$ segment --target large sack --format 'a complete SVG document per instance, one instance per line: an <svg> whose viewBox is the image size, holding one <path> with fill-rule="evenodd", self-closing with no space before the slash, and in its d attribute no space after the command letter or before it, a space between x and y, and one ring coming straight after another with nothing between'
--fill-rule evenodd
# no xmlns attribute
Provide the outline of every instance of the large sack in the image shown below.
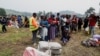
<svg viewBox="0 0 100 56"><path fill-rule="evenodd" d="M49 44L51 49L61 49L62 47L59 43L55 42L50 42Z"/></svg>
<svg viewBox="0 0 100 56"><path fill-rule="evenodd" d="M86 27L85 30L86 33L89 34L89 27Z"/></svg>
<svg viewBox="0 0 100 56"><path fill-rule="evenodd" d="M60 55L62 50L62 46L58 43L56 42L52 42L40 41L38 47L39 50L45 52L47 50L51 50L51 54Z"/></svg>
<svg viewBox="0 0 100 56"><path fill-rule="evenodd" d="M49 49L49 47L48 42L42 41L40 41L38 45L38 50L42 51L46 52L45 51Z"/></svg>
<svg viewBox="0 0 100 56"><path fill-rule="evenodd" d="M23 55L24 56L51 56L47 54L48 53L42 52L36 49L31 47L27 47L24 52Z"/></svg>
<svg viewBox="0 0 100 56"><path fill-rule="evenodd" d="M61 49L62 47L59 43L55 42L52 42L40 41L38 47L38 49L44 48L57 49Z"/></svg>

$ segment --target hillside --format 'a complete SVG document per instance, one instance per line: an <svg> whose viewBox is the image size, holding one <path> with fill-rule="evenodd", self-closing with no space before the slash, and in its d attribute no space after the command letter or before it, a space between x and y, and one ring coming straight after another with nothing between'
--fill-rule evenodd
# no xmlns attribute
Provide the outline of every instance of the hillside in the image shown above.
<svg viewBox="0 0 100 56"><path fill-rule="evenodd" d="M11 14L17 15L30 16L32 15L32 13L26 12L21 12L9 9L6 9L7 16L8 15L13 15ZM73 11L66 10L64 11L59 11L60 14L66 14L73 15L77 15L79 17L83 17L83 15L79 13L77 13ZM55 15L57 14L55 13L54 13ZM38 12L37 11L37 13L38 13Z"/></svg>
<svg viewBox="0 0 100 56"><path fill-rule="evenodd" d="M33 14L31 13L25 12L21 12L9 9L5 9L8 16L9 15L20 15L27 16L31 16Z"/></svg>
<svg viewBox="0 0 100 56"><path fill-rule="evenodd" d="M73 15L77 15L79 17L83 17L83 15L79 13L77 13L73 11L65 10L66 11L61 11L58 13L62 14L66 14Z"/></svg>

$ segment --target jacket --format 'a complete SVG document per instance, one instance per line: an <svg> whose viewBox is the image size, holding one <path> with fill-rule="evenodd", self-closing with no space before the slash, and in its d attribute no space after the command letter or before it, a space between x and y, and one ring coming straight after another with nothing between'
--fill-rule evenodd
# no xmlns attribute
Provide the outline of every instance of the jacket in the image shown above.
<svg viewBox="0 0 100 56"><path fill-rule="evenodd" d="M39 27L39 25L36 19L37 18L31 17L29 20L29 25L30 31L34 31L38 29Z"/></svg>

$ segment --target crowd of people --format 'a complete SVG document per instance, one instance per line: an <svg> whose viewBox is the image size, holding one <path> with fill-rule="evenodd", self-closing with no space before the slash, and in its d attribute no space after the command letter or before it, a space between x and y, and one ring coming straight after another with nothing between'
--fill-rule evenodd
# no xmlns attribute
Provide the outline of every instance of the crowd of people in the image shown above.
<svg viewBox="0 0 100 56"><path fill-rule="evenodd" d="M0 23L2 26L2 32L7 32L6 26L10 27L21 28L22 27L29 28L29 21L28 17L25 16L23 20L22 17L20 15L16 16L17 15L13 15L11 16L7 17L9 16L4 16L0 17Z"/></svg>
<svg viewBox="0 0 100 56"><path fill-rule="evenodd" d="M100 27L100 20L99 16L94 15L96 14L91 14L90 16L85 18L84 20L84 18L80 18L75 15L70 16L72 15L63 14L65 15L60 15L60 13L57 13L57 15L52 14L52 15L49 16L51 17L46 17L45 15L41 15L40 17L41 18L37 20L37 14L35 13L32 14L34 15L30 18L29 22L30 22L29 26L30 24L30 29L32 32L33 39L33 43L35 44L37 40L36 41L37 36L37 32L39 31L39 35L40 35L42 41L46 41L50 40L51 41L55 40L56 37L61 36L61 40L63 44L67 44L65 43L69 41L71 36L70 35L71 33L76 32L77 34L77 32L82 30L82 25L84 29L85 30L88 26L89 30L89 35L90 33L92 37L95 33L95 30L94 29L97 22L98 22L98 26Z"/></svg>
<svg viewBox="0 0 100 56"><path fill-rule="evenodd" d="M57 15L51 14L50 17L45 16L47 15L42 15L39 17L38 18L36 13L33 13L32 17L30 18L26 17L25 15L24 20L24 22L21 16L19 14L18 16L14 15L10 16L11 17L7 17L3 16L5 17L0 17L0 23L2 26L2 30L3 32L7 32L6 26L13 26L17 28L25 27L26 28L30 28L30 29L32 32L32 40L35 45L37 41L37 35L41 36L40 37L40 40L44 41L48 41L48 40L52 41L56 39L54 38L61 36L61 40L63 44L67 44L65 43L68 42L70 40L71 36L70 34L74 32L78 33L77 32L82 30L83 27L84 31L85 31L86 28L89 28L89 35L90 33L92 37L95 33L95 29L94 31L96 23L98 22L98 26L100 30L100 17L95 15L95 13L90 15L89 17L84 18L78 17L75 15L68 15L66 14L60 15L60 13L57 13Z"/></svg>

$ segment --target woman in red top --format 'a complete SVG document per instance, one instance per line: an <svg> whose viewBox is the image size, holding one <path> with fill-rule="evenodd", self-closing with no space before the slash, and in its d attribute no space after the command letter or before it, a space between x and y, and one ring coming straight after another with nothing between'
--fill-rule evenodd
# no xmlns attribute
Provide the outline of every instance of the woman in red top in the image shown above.
<svg viewBox="0 0 100 56"><path fill-rule="evenodd" d="M89 18L89 32L93 37L94 33L94 28L97 20L95 15L93 14L91 14Z"/></svg>
<svg viewBox="0 0 100 56"><path fill-rule="evenodd" d="M56 31L56 25L58 22L54 17L56 16L52 15L51 16L48 20L49 25L50 24L49 28L48 32L49 30L49 35L48 33L50 40L54 40L56 36L55 37L56 33L55 35Z"/></svg>

